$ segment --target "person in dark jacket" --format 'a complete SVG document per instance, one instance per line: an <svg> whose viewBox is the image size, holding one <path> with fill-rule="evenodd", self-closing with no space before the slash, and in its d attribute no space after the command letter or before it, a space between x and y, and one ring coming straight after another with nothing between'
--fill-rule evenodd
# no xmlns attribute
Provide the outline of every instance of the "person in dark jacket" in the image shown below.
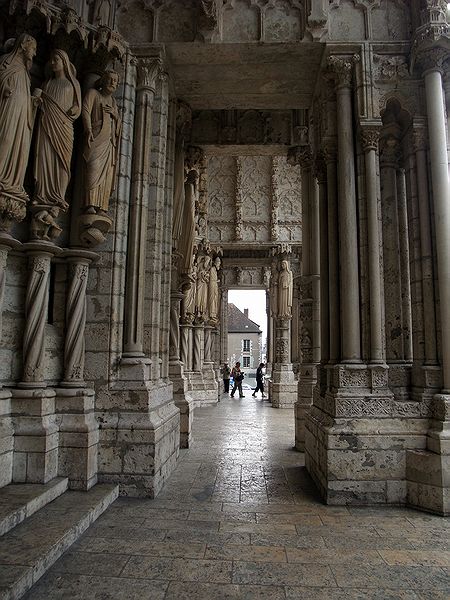
<svg viewBox="0 0 450 600"><path fill-rule="evenodd" d="M244 396L242 389L242 383L244 375L240 368L240 362L236 362L235 366L232 370L231 375L234 381L234 385L231 393L231 397L234 397L234 393L236 392L236 389L238 389L240 398L243 398Z"/></svg>
<svg viewBox="0 0 450 600"><path fill-rule="evenodd" d="M225 363L223 366L221 371L224 385L224 393L229 393L230 377L231 370L228 364Z"/></svg>
<svg viewBox="0 0 450 600"><path fill-rule="evenodd" d="M260 391L262 392L262 397L264 398L265 397L264 390L264 384L263 369L266 365L264 363L260 363L259 367L257 368L256 375L256 383L257 383L256 387L252 396L255 397L257 392Z"/></svg>

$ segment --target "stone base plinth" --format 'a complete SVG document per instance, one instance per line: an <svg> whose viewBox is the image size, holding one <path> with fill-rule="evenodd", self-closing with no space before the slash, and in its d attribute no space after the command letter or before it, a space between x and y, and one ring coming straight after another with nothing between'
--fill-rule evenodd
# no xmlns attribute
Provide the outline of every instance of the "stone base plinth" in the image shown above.
<svg viewBox="0 0 450 600"><path fill-rule="evenodd" d="M180 412L173 402L173 389L171 384L147 382L137 382L133 390L133 382L120 381L116 383L114 388L97 394L97 416L100 422L99 457L98 455L99 482L120 484L120 495L155 498L175 467L179 455L180 437Z"/></svg>
<svg viewBox="0 0 450 600"><path fill-rule="evenodd" d="M194 401L195 406L201 406L207 404L213 404L218 402L218 389L213 372L214 379L207 379L205 380L203 372L190 371L186 373L186 378L187 378L189 394Z"/></svg>
<svg viewBox="0 0 450 600"><path fill-rule="evenodd" d="M398 404L387 387L387 368L382 366L350 365L337 365L328 369L328 390L324 395L320 395L320 389L316 386L313 406L306 419L305 463L327 504L356 505L381 504L406 504L406 451L425 448L428 420L417 416L414 403L405 403L402 413L398 413Z"/></svg>
<svg viewBox="0 0 450 600"><path fill-rule="evenodd" d="M58 442L59 436L55 413L55 390L46 388L12 389L11 409L14 432L13 479L13 483L46 483L58 475Z"/></svg>
<svg viewBox="0 0 450 600"><path fill-rule="evenodd" d="M11 414L11 393L7 390L0 389L0 488L11 483L12 479L13 451L14 444Z"/></svg>
<svg viewBox="0 0 450 600"><path fill-rule="evenodd" d="M313 394L317 381L317 368L315 364L299 365L298 378L298 399L294 406L295 414L295 446L297 450L304 451L305 447L305 432L306 434L305 423L306 415L310 410L313 403Z"/></svg>
<svg viewBox="0 0 450 600"><path fill-rule="evenodd" d="M59 427L59 446L58 475L69 478L69 488L86 491L97 483L99 426L95 416L95 396L93 390L82 388L57 388L56 393L55 410Z"/></svg>
<svg viewBox="0 0 450 600"><path fill-rule="evenodd" d="M298 383L296 379L291 365L275 365L269 383L269 398L274 408L293 408L298 399Z"/></svg>
<svg viewBox="0 0 450 600"><path fill-rule="evenodd" d="M192 427L193 419L194 401L188 390L188 386L186 378L184 374L184 369L183 364L179 361L172 361L169 366L169 376L173 386L173 396L174 402L180 411L180 448L189 448L192 442Z"/></svg>

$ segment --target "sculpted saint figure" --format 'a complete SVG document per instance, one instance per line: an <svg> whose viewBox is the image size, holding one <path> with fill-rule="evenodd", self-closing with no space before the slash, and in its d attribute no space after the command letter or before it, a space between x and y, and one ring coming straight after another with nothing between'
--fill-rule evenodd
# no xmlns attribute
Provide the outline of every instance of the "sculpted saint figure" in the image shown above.
<svg viewBox="0 0 450 600"><path fill-rule="evenodd" d="M277 309L278 311L277 316L280 318L290 318L292 315L293 283L293 276L287 260L283 260L281 263L281 270L278 279L278 298Z"/></svg>
<svg viewBox="0 0 450 600"><path fill-rule="evenodd" d="M31 99L29 70L36 52L36 40L28 34L22 34L17 38L11 51L0 58L0 196L12 200L26 202L28 198L23 185L30 147L34 116L33 104Z"/></svg>
<svg viewBox="0 0 450 600"><path fill-rule="evenodd" d="M193 320L195 313L196 292L197 274L197 267L195 263L193 263L191 272L187 276L187 280L185 285L183 288L183 295L181 311L184 320L191 318Z"/></svg>
<svg viewBox="0 0 450 600"><path fill-rule="evenodd" d="M41 205L54 205L65 211L68 207L65 196L71 173L70 169L73 146L73 122L81 114L81 93L80 86L77 80L75 67L71 64L65 50L53 50L49 63L53 74L44 84L41 97L41 112L38 124L36 142L36 156L34 168L34 174L36 185L33 203Z"/></svg>
<svg viewBox="0 0 450 600"><path fill-rule="evenodd" d="M215 322L218 320L219 302L218 272L221 265L221 260L217 256L212 267L211 266L209 281L209 294L208 298L209 310L209 316L211 321Z"/></svg>
<svg viewBox="0 0 450 600"><path fill-rule="evenodd" d="M185 173L184 188L184 199L182 231L180 243L180 252L183 256L182 261L182 271L186 272L190 269L195 238L195 209L198 198L198 186L199 176L198 171L194 169L190 169Z"/></svg>
<svg viewBox="0 0 450 600"><path fill-rule="evenodd" d="M107 214L109 202L114 186L118 150L121 128L121 121L113 94L118 87L118 74L112 71L106 71L97 83L97 89L91 89L86 93L82 107L82 117L85 136L85 143L83 155L85 166L85 195L84 202L87 213L92 214L96 213Z"/></svg>
<svg viewBox="0 0 450 600"><path fill-rule="evenodd" d="M203 263L200 267L198 273L196 303L196 311L198 316L203 319L207 316L208 306L208 291L210 274L211 260L210 256L204 256Z"/></svg>

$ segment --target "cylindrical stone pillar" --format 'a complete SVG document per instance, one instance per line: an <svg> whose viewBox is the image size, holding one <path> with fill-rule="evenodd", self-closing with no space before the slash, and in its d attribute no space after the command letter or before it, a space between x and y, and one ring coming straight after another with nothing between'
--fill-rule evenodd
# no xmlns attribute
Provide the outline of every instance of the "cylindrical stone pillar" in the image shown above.
<svg viewBox="0 0 450 600"><path fill-rule="evenodd" d="M403 357L406 362L412 362L413 358L412 333L412 314L411 297L410 274L410 259L409 244L406 183L405 169L401 168L397 170L397 194L398 216L399 233L400 263L401 293L402 303Z"/></svg>
<svg viewBox="0 0 450 600"><path fill-rule="evenodd" d="M353 138L352 91L352 81L353 61L331 56L327 61L336 75L338 159L339 227L341 315L342 328L341 332L342 340L342 361L348 363L357 363L361 361L359 284L358 247L358 234L356 204L355 165Z"/></svg>
<svg viewBox="0 0 450 600"><path fill-rule="evenodd" d="M134 131L132 179L130 198L129 238L128 243L126 293L124 335L124 357L137 357L143 355L145 270L147 221L151 162L150 158L153 126L153 104L155 95L156 83L161 67L161 59L146 59L139 59L138 66L138 81L136 101L136 111Z"/></svg>
<svg viewBox="0 0 450 600"><path fill-rule="evenodd" d="M329 330L330 326L329 317L329 282L328 273L329 269L328 240L328 213L327 190L327 177L325 164L321 161L318 165L317 173L319 185L319 230L320 244L319 248L320 256L320 356L321 362L325 364L329 361L330 355L330 343Z"/></svg>
<svg viewBox="0 0 450 600"><path fill-rule="evenodd" d="M89 251L77 250L75 251L67 251L66 255L69 268L70 279L66 302L66 329L64 359L64 378L60 385L64 387L85 387L84 376L85 346L86 304L86 292L88 280L89 264L99 256Z"/></svg>
<svg viewBox="0 0 450 600"><path fill-rule="evenodd" d="M441 324L442 366L443 382L443 393L450 394L450 234L450 190L447 157L446 127L442 81L442 75L439 64L434 64L424 72L430 148L431 178L433 197L435 221L437 261Z"/></svg>
<svg viewBox="0 0 450 600"><path fill-rule="evenodd" d="M379 128L364 128L361 133L361 138L365 159L366 196L368 252L369 287L370 309L370 362L377 364L384 363L385 359L383 350L384 346L383 341L384 326L382 321L383 317L382 302L382 281L380 247L381 227L379 209L379 201L380 195L378 179L378 158Z"/></svg>

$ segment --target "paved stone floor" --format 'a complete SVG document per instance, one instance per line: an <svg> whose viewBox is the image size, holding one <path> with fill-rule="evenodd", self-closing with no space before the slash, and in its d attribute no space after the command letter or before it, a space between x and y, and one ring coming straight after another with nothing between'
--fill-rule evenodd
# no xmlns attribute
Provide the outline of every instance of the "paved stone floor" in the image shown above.
<svg viewBox="0 0 450 600"><path fill-rule="evenodd" d="M157 500L119 499L57 563L28 595L27 600L81 599L166 600L184 599L195 600L277 600L281 599L330 600L442 600L450 598L450 520L400 508L363 508L327 507L320 502L305 471L303 455L292 450L294 435L292 410L273 410L268 403L252 398L249 392L244 400L223 397L219 405L195 410L195 442L189 451L183 451L176 471Z"/></svg>

